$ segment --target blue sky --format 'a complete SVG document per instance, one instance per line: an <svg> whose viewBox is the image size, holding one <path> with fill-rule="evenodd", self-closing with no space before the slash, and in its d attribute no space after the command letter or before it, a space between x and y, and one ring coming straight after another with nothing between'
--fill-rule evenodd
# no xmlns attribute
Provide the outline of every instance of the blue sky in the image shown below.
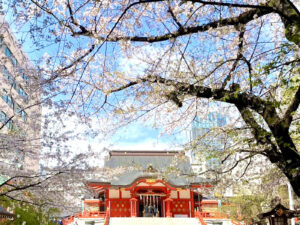
<svg viewBox="0 0 300 225"><path fill-rule="evenodd" d="M136 123L120 129L117 133L112 139L112 142L115 143L117 148L124 149L128 149L132 148L138 150L139 148L142 150L149 150L153 149L158 150L174 150L182 148L182 144L188 140L187 137L188 132L184 131L176 135L172 135L164 133L162 135L162 130L152 128L145 125L137 121Z"/></svg>
<svg viewBox="0 0 300 225"><path fill-rule="evenodd" d="M79 141L77 140L69 145L74 146L81 148L86 148L89 143L96 151L104 147L113 149L134 150L174 150L183 149L182 145L188 140L188 131L183 131L175 135L164 133L163 134L162 129L154 128L141 122L133 122L125 127L121 128L114 134L109 137L111 138L103 138L102 134L95 138L87 137L83 138L83 140ZM33 44L28 35L26 37L26 31L22 31L18 29L14 26L13 22L9 22L12 30L13 30L16 37L21 40L24 41L23 46L23 50L27 55L29 59L33 62L44 55L44 53L53 54L55 55L57 50L55 45L44 49L41 51L33 51L35 48ZM72 120L68 121L65 121L67 125L75 122ZM124 66L124 58L122 58L119 63ZM81 129L89 129L88 127L82 126ZM126 67L127 71L128 70L133 68ZM6 15L8 21L11 19ZM142 71L143 67L138 69ZM47 108L44 112L48 112Z"/></svg>

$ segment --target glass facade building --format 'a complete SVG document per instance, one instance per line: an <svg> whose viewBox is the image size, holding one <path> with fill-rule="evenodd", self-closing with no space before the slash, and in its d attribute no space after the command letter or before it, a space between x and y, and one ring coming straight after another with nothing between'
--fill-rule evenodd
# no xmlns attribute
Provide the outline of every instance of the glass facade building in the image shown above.
<svg viewBox="0 0 300 225"><path fill-rule="evenodd" d="M226 144L226 138L224 134L220 132L220 128L226 126L226 117L219 112L213 111L215 112L210 112L204 117L197 116L193 121L190 136L192 147L190 155L191 161L195 172L200 172L204 171L208 168L214 167L218 165L218 159L213 156L217 152L222 150Z"/></svg>

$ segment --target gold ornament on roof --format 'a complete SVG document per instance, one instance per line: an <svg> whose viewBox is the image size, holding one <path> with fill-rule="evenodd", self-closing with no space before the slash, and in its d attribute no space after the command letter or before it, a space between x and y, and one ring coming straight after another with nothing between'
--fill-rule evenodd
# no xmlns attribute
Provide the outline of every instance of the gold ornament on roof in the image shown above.
<svg viewBox="0 0 300 225"><path fill-rule="evenodd" d="M148 165L148 166L145 171L146 172L153 173L158 172L158 170L154 168L153 167L151 163L149 164Z"/></svg>
<svg viewBox="0 0 300 225"><path fill-rule="evenodd" d="M149 183L155 183L156 181L156 179L146 179L146 182Z"/></svg>

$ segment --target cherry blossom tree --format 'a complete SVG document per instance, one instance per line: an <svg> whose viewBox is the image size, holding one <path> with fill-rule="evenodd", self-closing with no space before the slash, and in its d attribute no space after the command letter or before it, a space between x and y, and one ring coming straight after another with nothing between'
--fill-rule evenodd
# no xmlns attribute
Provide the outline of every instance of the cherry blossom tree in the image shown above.
<svg viewBox="0 0 300 225"><path fill-rule="evenodd" d="M45 95L56 93L65 95L56 101L70 112L80 114L82 120L89 122L91 117L97 117L101 122L112 121L111 126L105 126L105 130L115 128L137 119L152 121L154 126L162 126L167 132L185 127L210 102L223 102L236 109L243 120L243 129L249 131L238 137L244 140L248 147L238 149L248 155L247 159L255 155L263 155L278 167L289 180L296 194L300 197L300 155L297 147L298 115L297 111L300 101L299 67L300 27L299 2L290 0L245 0L215 1L193 0L134 0L121 1L99 0L30 0L24 1L12 0L3 8L14 12L15 18L14 22L31 39L30 43L43 52L48 51L40 59L39 66L44 75L43 83Z"/></svg>

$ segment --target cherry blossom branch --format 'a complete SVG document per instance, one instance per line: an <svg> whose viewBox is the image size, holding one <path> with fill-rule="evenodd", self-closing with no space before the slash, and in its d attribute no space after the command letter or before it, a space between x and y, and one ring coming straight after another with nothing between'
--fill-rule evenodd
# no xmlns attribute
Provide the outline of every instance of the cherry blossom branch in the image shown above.
<svg viewBox="0 0 300 225"><path fill-rule="evenodd" d="M179 22L172 9L169 0L168 3L168 7L169 7L168 11L175 22L179 28L179 29L183 29L183 27L181 23Z"/></svg>
<svg viewBox="0 0 300 225"><path fill-rule="evenodd" d="M244 38L245 30L245 26L241 26L241 30L239 34L239 38L238 51L236 59L228 75L224 81L221 88L223 89L225 88L227 84L230 80L232 76L232 74L235 70L237 66L239 61L243 56L242 52L243 48Z"/></svg>
<svg viewBox="0 0 300 225"><path fill-rule="evenodd" d="M176 31L167 33L162 35L150 36L123 36L107 38L107 41L112 42L117 42L123 40L127 41L144 42L152 43L156 42L160 42L191 34L207 31L210 29L218 28L228 26L236 26L242 24L246 24L254 19L254 17L260 17L268 14L274 12L271 10L259 9L255 9L240 14L239 16L223 19L197 26L188 26L183 29L179 29ZM93 37L99 40L105 40L105 38L93 35L89 37Z"/></svg>

